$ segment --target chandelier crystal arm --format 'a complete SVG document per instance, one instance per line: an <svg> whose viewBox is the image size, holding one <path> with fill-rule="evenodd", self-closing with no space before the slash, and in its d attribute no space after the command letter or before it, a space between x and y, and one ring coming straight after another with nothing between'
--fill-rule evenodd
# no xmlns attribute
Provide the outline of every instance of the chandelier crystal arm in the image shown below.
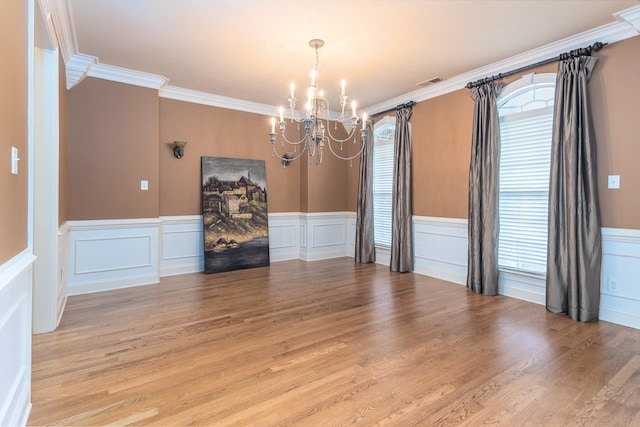
<svg viewBox="0 0 640 427"><path fill-rule="evenodd" d="M281 161L292 162L299 159L300 158L305 154L307 150L302 150L294 156L291 156L286 153L284 155L280 155L277 151L274 144L273 146L272 144L272 157L276 157L280 159Z"/></svg>
<svg viewBox="0 0 640 427"><path fill-rule="evenodd" d="M272 147L272 157L278 157L282 161L292 162L300 158L305 152L309 151L310 153L308 139L305 135L300 141L292 143L288 141L284 135L284 131L281 126L282 135L284 139L288 143L293 146L294 150L294 154L297 151L296 148L299 145L303 143L305 144L298 154L294 155L290 155L286 153L284 155L280 155L277 150L275 146L276 138L276 133L272 131L269 135Z"/></svg>
<svg viewBox="0 0 640 427"><path fill-rule="evenodd" d="M307 139L306 135L302 137L303 138L298 141L291 141L286 137L285 132L282 132L281 135L283 140L290 145L295 146L299 145L304 143Z"/></svg>
<svg viewBox="0 0 640 427"><path fill-rule="evenodd" d="M335 152L333 148L330 139L327 144L330 150L333 155L341 160L350 161L360 156L363 151L367 141L367 131L368 130L364 129L360 131L361 133L361 144L360 148L358 152L352 156L342 156Z"/></svg>
<svg viewBox="0 0 640 427"><path fill-rule="evenodd" d="M351 138L355 136L356 132L356 127L359 121L360 120L356 117L352 117L351 119L352 123L352 130L350 131L345 139L341 139L336 137L332 134L330 128L329 123L327 120L327 125L326 127L330 140L340 143L348 142Z"/></svg>

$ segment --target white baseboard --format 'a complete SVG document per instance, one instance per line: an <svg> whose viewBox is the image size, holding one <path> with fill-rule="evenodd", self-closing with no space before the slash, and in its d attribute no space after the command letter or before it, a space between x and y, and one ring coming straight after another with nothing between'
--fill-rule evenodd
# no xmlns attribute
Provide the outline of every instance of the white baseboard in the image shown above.
<svg viewBox="0 0 640 427"><path fill-rule="evenodd" d="M107 291L138 286L157 284L159 281L159 276L156 274L149 274L151 275L124 276L118 275L118 277L113 279L97 279L85 282L77 282L73 284L70 291L70 295L78 295L99 292Z"/></svg>
<svg viewBox="0 0 640 427"><path fill-rule="evenodd" d="M0 425L26 425L31 408L31 351L33 264L36 258L30 250L25 250L4 264L0 266L0 346L8 351L0 352L1 379L0 384Z"/></svg>

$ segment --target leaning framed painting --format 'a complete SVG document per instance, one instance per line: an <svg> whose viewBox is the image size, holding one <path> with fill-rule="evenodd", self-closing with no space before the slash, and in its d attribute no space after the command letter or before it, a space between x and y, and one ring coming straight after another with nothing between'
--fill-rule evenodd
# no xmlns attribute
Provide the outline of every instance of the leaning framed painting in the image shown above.
<svg viewBox="0 0 640 427"><path fill-rule="evenodd" d="M263 160L242 159L204 156L201 158L202 176L202 207L204 231L204 273L214 273L270 265L269 252L267 194L265 164Z"/></svg>

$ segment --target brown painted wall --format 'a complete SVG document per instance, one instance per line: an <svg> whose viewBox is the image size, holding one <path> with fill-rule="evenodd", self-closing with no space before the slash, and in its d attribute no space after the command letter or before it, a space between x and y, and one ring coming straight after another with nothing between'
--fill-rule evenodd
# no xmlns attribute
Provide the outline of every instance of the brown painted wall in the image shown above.
<svg viewBox="0 0 640 427"><path fill-rule="evenodd" d="M640 145L637 141L640 130L640 121L637 117L637 101L640 97L640 87L637 83L637 77L640 73L640 36L607 47L596 54L599 59L589 84L594 126L597 140L598 162L598 178L603 226L640 229L640 199L637 195L640 184L640 170L637 166L637 161L640 157ZM467 218L468 172L473 114L473 104L467 89L454 92L416 104L411 120L413 136L413 193L414 215L456 218ZM606 187L608 174L621 174L621 190L608 190ZM534 70L538 72L556 72L556 64ZM505 80L505 85L521 76L515 76Z"/></svg>
<svg viewBox="0 0 640 427"><path fill-rule="evenodd" d="M5 0L0 8L0 56L4 64L0 68L0 131L0 196L2 200L0 207L0 265L12 258L27 247L28 188L28 165L27 88L27 2L16 0ZM19 148L19 175L12 175L10 160L12 146Z"/></svg>
<svg viewBox="0 0 640 427"><path fill-rule="evenodd" d="M640 37L635 37L606 47L596 54L598 60L589 85L593 118L597 144L598 168L598 181L602 222L603 227L640 229L640 168L638 164L640 160L640 118L639 114L640 88L638 77L640 76ZM609 174L621 176L621 188L617 190L607 190L607 178Z"/></svg>
<svg viewBox="0 0 640 427"><path fill-rule="evenodd" d="M60 52L58 60L59 64L59 119L59 176L58 180L59 194L58 211L59 225L64 224L67 220L67 105L66 72L63 58Z"/></svg>
<svg viewBox="0 0 640 427"><path fill-rule="evenodd" d="M453 218L467 218L468 168L469 164L473 110L473 103L466 89L454 92L419 103L415 107L411 118L412 138L413 205L414 215Z"/></svg>
<svg viewBox="0 0 640 427"><path fill-rule="evenodd" d="M268 191L268 208L270 212L298 212L300 204L300 161L294 162L284 169L278 159L271 157L271 146L268 135L270 127L270 118L261 115L161 98L160 105L160 215L164 216L201 214L201 156L232 157L265 160ZM173 140L187 141L184 158L176 159L173 154Z"/></svg>
<svg viewBox="0 0 640 427"><path fill-rule="evenodd" d="M326 153L323 167L308 166L305 161L298 161L283 169L277 160L271 158L267 134L269 126L268 117L167 99L157 99L156 91L86 78L69 96L68 219L123 218L164 215L200 214L200 156L205 155L266 159L269 187L269 208L271 212L304 212L355 211L359 162L354 162L352 167ZM594 122L598 144L600 194L603 227L640 228L640 198L634 196L640 182L640 168L635 166L640 147L634 140L640 132L635 103L640 97L640 87L635 82L640 66L640 36L607 47L596 55L600 58L590 84ZM411 118L413 137L413 180L414 215L424 216L467 218L467 192L473 106L468 90L464 89L418 103ZM160 207L154 212L153 200L140 204L139 179L150 179L150 192L144 196L152 196L154 189L158 192ZM185 157L180 160L174 159L170 143L174 140L188 140ZM606 190L607 174L621 174L621 190ZM555 73L555 64L535 71ZM154 166L159 165L159 179L154 182ZM155 136L153 126L159 126L159 138ZM127 187L127 195L119 193Z"/></svg>
<svg viewBox="0 0 640 427"><path fill-rule="evenodd" d="M339 159L332 154L327 145L324 150L323 161L321 165L312 164L303 169L302 173L306 173L306 181L307 185L305 194L306 200L306 209L301 209L302 212L340 212L347 211L349 195L348 166L349 162ZM330 124L331 128L331 132L336 138L345 139L347 135L343 127L338 124L338 129L334 129L333 124ZM344 152L340 152L340 144L333 144L333 148L336 153L343 156L347 156L350 151L349 149L353 142L348 142L343 145ZM308 159L303 162L308 163Z"/></svg>
<svg viewBox="0 0 640 427"><path fill-rule="evenodd" d="M67 216L69 220L115 219L135 218L157 218L159 214L159 176L158 117L159 111L157 90L92 78L86 78L68 92L67 199ZM140 180L149 180L149 191L140 191Z"/></svg>

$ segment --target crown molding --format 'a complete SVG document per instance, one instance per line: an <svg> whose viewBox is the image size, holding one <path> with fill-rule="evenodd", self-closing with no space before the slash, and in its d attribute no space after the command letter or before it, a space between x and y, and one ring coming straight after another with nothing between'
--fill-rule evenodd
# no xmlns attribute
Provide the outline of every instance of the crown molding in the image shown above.
<svg viewBox="0 0 640 427"><path fill-rule="evenodd" d="M278 113L278 107L272 105L259 103L197 91L168 85L160 89L159 97L170 99L229 109L269 116L277 117ZM339 121L342 113L335 111L327 111L322 118L332 121ZM294 120L304 120L305 110L294 110Z"/></svg>
<svg viewBox="0 0 640 427"><path fill-rule="evenodd" d="M38 0L37 2L41 12L46 31L48 36L47 41L50 45L49 48L54 49L59 48L59 44L57 38L56 32L55 25L53 21L51 0Z"/></svg>
<svg viewBox="0 0 640 427"><path fill-rule="evenodd" d="M105 64L97 63L88 69L87 76L123 83L144 87L155 89L159 89L166 85L169 81L166 77L158 75Z"/></svg>
<svg viewBox="0 0 640 427"><path fill-rule="evenodd" d="M614 17L622 22L625 22L630 25L640 34L640 6L635 6L629 8L613 14Z"/></svg>
<svg viewBox="0 0 640 427"><path fill-rule="evenodd" d="M40 3L45 2L49 4L49 10L51 14L58 44L65 63L66 64L79 54L72 17L70 0L41 0Z"/></svg>
<svg viewBox="0 0 640 427"><path fill-rule="evenodd" d="M373 114L394 108L398 105L411 101L419 102L439 96L464 88L468 82L473 81L550 58L570 50L587 46L598 41L610 44L639 35L637 28L640 23L640 6L635 6L614 14L620 21L611 23L586 31L503 60L442 81L428 87L415 90L379 103L369 106L363 109Z"/></svg>
<svg viewBox="0 0 640 427"><path fill-rule="evenodd" d="M269 105L167 85L169 80L162 76L104 64L100 64L97 57L78 53L75 31L73 25L70 0L39 0L46 14L50 9L54 27L66 67L68 89L77 84L86 76L157 89L160 97L270 116L276 115L278 107ZM359 110L373 114L394 108L398 105L411 101L419 102L449 93L464 88L468 82L473 81L553 57L570 50L587 46L598 41L611 44L640 34L640 4L612 14L617 21L566 38L442 81L430 86L406 93ZM330 120L337 120L339 113L331 111L329 115Z"/></svg>
<svg viewBox="0 0 640 427"><path fill-rule="evenodd" d="M159 97L212 106L242 111L246 112L272 116L277 113L277 107L270 105L264 104L218 95L172 86L165 86L160 91Z"/></svg>
<svg viewBox="0 0 640 427"><path fill-rule="evenodd" d="M98 58L93 56L81 54L74 54L69 60L65 61L66 83L68 91L69 90L85 78L89 71L97 62Z"/></svg>

